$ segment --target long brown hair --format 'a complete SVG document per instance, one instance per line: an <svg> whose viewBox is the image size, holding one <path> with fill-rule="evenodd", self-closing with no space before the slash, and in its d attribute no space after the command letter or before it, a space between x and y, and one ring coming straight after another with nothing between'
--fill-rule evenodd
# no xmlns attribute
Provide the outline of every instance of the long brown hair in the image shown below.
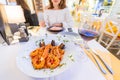
<svg viewBox="0 0 120 80"><path fill-rule="evenodd" d="M2 19L4 23L8 23L7 17L5 13L4 5L2 4L0 4L0 15L2 16L0 16Z"/></svg>
<svg viewBox="0 0 120 80"><path fill-rule="evenodd" d="M20 4L22 8L28 10L30 10L29 6L27 4L25 1L26 0L16 0L16 1L19 6Z"/></svg>
<svg viewBox="0 0 120 80"><path fill-rule="evenodd" d="M66 8L66 0L61 0L58 7L59 9L63 9ZM53 4L51 0L49 0L49 4L50 4L48 8L49 9L53 9L54 8Z"/></svg>

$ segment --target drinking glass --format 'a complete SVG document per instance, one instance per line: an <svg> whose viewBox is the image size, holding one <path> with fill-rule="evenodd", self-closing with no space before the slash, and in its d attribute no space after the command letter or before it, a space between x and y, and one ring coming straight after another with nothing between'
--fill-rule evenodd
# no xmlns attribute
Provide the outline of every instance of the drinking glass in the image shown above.
<svg viewBox="0 0 120 80"><path fill-rule="evenodd" d="M94 28L93 23L92 21L87 20L81 24L78 28L78 32L81 37L82 38L84 43L83 44L84 48L88 49L86 48L88 48L87 42L97 37L98 37L99 34L98 31L97 31L94 29L92 28Z"/></svg>

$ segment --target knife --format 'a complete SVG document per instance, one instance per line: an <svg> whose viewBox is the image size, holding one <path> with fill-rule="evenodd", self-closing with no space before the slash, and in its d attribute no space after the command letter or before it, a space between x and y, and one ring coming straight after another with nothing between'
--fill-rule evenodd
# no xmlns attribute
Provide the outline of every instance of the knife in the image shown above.
<svg viewBox="0 0 120 80"><path fill-rule="evenodd" d="M95 54L102 62L111 74L115 74L114 73L112 69L102 58L102 57L99 56L95 50L92 50Z"/></svg>
<svg viewBox="0 0 120 80"><path fill-rule="evenodd" d="M92 56L96 62L100 70L105 74L106 74L106 71L104 69L97 60L91 52Z"/></svg>

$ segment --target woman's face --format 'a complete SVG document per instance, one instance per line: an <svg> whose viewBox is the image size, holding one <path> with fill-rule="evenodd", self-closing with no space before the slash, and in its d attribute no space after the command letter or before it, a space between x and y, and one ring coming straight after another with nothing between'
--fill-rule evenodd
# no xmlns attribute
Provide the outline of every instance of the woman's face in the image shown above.
<svg viewBox="0 0 120 80"><path fill-rule="evenodd" d="M59 4L61 0L51 0L54 5L59 5Z"/></svg>

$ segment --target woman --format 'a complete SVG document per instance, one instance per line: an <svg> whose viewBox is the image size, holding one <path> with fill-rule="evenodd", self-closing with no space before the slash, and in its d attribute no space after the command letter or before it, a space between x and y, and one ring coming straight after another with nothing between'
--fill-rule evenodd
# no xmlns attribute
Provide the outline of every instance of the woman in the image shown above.
<svg viewBox="0 0 120 80"><path fill-rule="evenodd" d="M47 27L53 26L56 27L67 27L67 28L75 26L73 24L72 16L71 16L69 11L67 7L66 6L66 0L49 0L49 4L50 2L49 6L47 6L44 12L44 17L45 23Z"/></svg>
<svg viewBox="0 0 120 80"><path fill-rule="evenodd" d="M35 26L33 21L30 9L26 3L25 0L16 0L17 4L17 5L21 5L21 6L23 9L24 14L26 21L25 23L29 23L30 26Z"/></svg>

